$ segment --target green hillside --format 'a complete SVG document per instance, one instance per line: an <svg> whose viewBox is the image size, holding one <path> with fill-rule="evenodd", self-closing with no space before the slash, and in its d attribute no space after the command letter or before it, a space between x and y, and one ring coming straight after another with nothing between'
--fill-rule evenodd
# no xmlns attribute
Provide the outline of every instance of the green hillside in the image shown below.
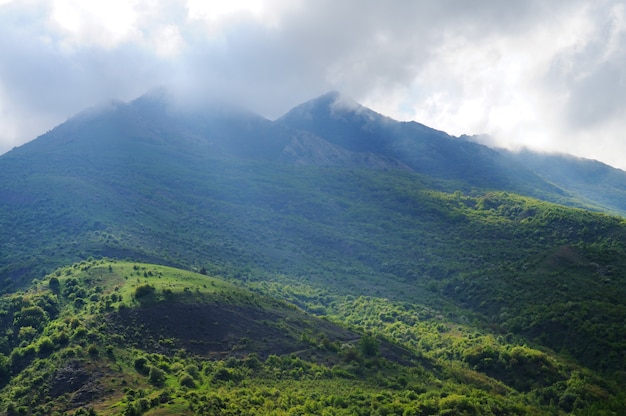
<svg viewBox="0 0 626 416"><path fill-rule="evenodd" d="M12 247L23 244L24 257L15 257L16 264L46 264L45 269L90 256L145 259L220 274L238 284L290 301L314 313L352 321L361 327L420 349L427 341L413 328L402 328L394 316L375 310L370 318L349 315L351 298L387 299L385 309L419 305L429 310L427 331L437 330L437 316L467 326L467 332L490 333L505 340L547 347L583 366L600 372L607 383L624 380L624 258L624 225L622 219L558 206L505 193L465 194L451 191L453 184L399 172L282 167L260 163L229 163L229 176L223 175L224 162L214 161L215 171L206 170L175 190L181 183L162 174L157 178L158 190L147 180L136 177L131 190L103 195L80 190L75 197L55 200L51 183L44 185L51 198L34 206L30 217L23 206L15 218L28 219L43 233L16 238ZM482 370L484 374L515 386L507 357L501 360L499 348L463 365ZM442 356L455 355L437 342L424 348ZM71 221L49 221L62 208ZM105 212L100 202L105 197L112 201ZM99 181L114 180L114 174L103 174ZM40 237L52 231L55 238L51 241ZM41 272L24 274L25 278L41 276ZM177 198L164 198L171 191ZM150 334L156 338L157 327Z"/></svg>
<svg viewBox="0 0 626 416"><path fill-rule="evenodd" d="M58 266L92 256L131 258L218 272L242 283L260 278L276 279L275 275L288 274L282 283L296 281L354 296L372 295L410 302L416 301L453 313L474 313L482 323L498 326L498 332L529 336L556 350L566 349L595 369L614 369L623 363L623 348L616 348L623 338L624 221L618 218L558 206L506 193L450 192L455 183L437 182L411 173L287 167L262 163L211 161L202 172L184 158L176 166L156 161L135 175L132 182L121 183L124 174L113 171L100 173L97 192L85 181L74 185L70 196L54 175L41 176L32 186L40 187L41 193L22 185L21 192L43 195L37 204L5 205L2 215L15 227L5 244L4 276L33 268L39 277ZM597 312L599 319L589 321Z"/></svg>
<svg viewBox="0 0 626 416"><path fill-rule="evenodd" d="M2 410L7 414L147 414L351 414L551 414L574 409L616 409L617 389L591 372L554 355L441 318L428 317L433 312L420 305L393 302L377 298L343 298L330 295L333 312L329 321L314 318L293 305L243 290L219 278L156 265L103 260L85 261L59 269L26 291L3 297L0 303L2 332L0 360L2 375ZM351 328L375 326L369 335ZM345 323L341 326L330 322L336 319Z"/></svg>
<svg viewBox="0 0 626 416"><path fill-rule="evenodd" d="M334 145L322 138L233 109L209 114L178 115L145 98L134 102L86 112L32 142L0 157L0 363L2 408L9 414L44 414L94 411L99 414L556 414L607 415L622 412L626 379L626 222L623 218L573 207L602 206L602 200L580 199L526 169L516 175L517 164L506 164L497 153L444 135L415 125L401 127L382 117L344 117L337 127L329 122L320 132L334 137ZM361 139L344 136L364 129L349 122L371 121L372 142L360 153ZM398 143L375 155L386 133L404 132ZM408 153L404 161L432 167L419 174L394 158L394 152ZM291 146L291 160L281 153L294 139L300 147ZM593 183L577 190L590 196ZM430 137L410 136L423 129ZM618 187L618 174L610 185Z"/></svg>

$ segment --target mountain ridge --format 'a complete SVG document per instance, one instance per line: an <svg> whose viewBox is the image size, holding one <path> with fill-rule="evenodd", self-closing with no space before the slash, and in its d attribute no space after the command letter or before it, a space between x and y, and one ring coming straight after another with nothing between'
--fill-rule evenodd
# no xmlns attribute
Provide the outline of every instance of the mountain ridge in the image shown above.
<svg viewBox="0 0 626 416"><path fill-rule="evenodd" d="M205 100L204 104L183 105L165 89L156 89L128 103L114 101L84 111L33 141L5 154L10 159L19 154L24 146L31 152L54 153L59 147L42 145L49 140L73 140L82 123L94 123L100 116L100 139L89 145L98 147L104 141L122 137L156 141L176 152L178 139L195 145L191 154L261 158L268 160L281 160L301 164L329 166L342 162L343 166L410 169L447 180L451 179L482 188L504 189L563 204L608 211L622 215L626 214L626 198L619 186L626 182L626 172L591 160L578 158L573 166L570 156L554 154L546 156L528 151L517 153L488 147L463 137L454 137L416 122L399 122L368 109L336 91L328 93L299 105L273 122L229 102ZM603 177L612 177L611 187L596 186L597 179L584 178L578 173L593 170L593 164L601 167ZM569 172L576 172L577 181L556 171L555 166L564 166L569 162ZM90 132L87 137L98 138L97 134ZM131 144L119 141L120 148Z"/></svg>
<svg viewBox="0 0 626 416"><path fill-rule="evenodd" d="M279 118L277 122L318 135L337 145L357 151L364 140L370 139L365 149L397 160L415 171L448 179L462 179L480 187L491 186L496 189L507 189L554 202L610 212L622 215L626 215L626 199L621 190L626 182L626 172L590 159L578 158L564 154L544 154L530 151L515 152L489 147L466 136L455 137L413 121L399 122L370 110L334 91L299 105ZM580 172L593 171L594 165L603 177L611 177L613 182L607 190L598 185L598 179L583 178ZM569 172L577 174L567 176L557 171L556 166L568 166ZM350 120L351 130L341 126L346 120ZM577 197L586 202L580 205L573 202ZM328 125L334 125L330 130L336 133L327 133ZM582 180L585 186L579 186Z"/></svg>

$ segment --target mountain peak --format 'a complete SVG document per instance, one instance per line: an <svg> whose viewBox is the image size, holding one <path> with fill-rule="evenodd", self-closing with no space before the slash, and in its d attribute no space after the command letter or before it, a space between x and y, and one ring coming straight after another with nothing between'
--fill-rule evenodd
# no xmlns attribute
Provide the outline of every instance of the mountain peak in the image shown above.
<svg viewBox="0 0 626 416"><path fill-rule="evenodd" d="M357 115L370 119L387 118L370 109L361 105L350 97L338 91L334 90L313 99L305 102L295 107L290 111L278 120L285 120L297 118L303 118L311 120L317 120L329 117L338 118Z"/></svg>
<svg viewBox="0 0 626 416"><path fill-rule="evenodd" d="M317 99L329 99L335 100L339 98L342 94L340 91L336 90L332 90L318 97ZM316 100L316 99L311 100L311 101Z"/></svg>
<svg viewBox="0 0 626 416"><path fill-rule="evenodd" d="M149 90L145 93L137 98L131 101L131 105L135 106L150 107L164 107L171 104L174 100L172 92L168 88L161 86Z"/></svg>

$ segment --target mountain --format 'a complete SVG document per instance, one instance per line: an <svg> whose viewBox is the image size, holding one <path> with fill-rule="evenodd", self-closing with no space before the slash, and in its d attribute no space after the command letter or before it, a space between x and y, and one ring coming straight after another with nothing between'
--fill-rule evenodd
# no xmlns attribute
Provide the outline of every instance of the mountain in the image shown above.
<svg viewBox="0 0 626 416"><path fill-rule="evenodd" d="M457 189L468 191L473 187L514 192L561 204L626 215L626 198L624 194L626 172L592 160L577 158L563 154L545 154L528 151L512 152L501 149L492 149L478 143L469 136L455 137L415 122L399 122L364 107L337 92L332 92L295 107L279 119L278 123L297 129L315 134L334 144L351 151L371 153L396 160L416 172L448 180L456 180Z"/></svg>
<svg viewBox="0 0 626 416"><path fill-rule="evenodd" d="M459 180L464 186L516 191L535 196L550 194L552 199L564 199L565 192L542 179L523 165L501 157L498 152L480 144L462 140L415 122L400 122L381 115L356 103L336 92L332 92L298 106L277 120L279 124L316 134L334 144L355 152L368 152L395 159L410 167L413 171L448 180Z"/></svg>
<svg viewBox="0 0 626 416"><path fill-rule="evenodd" d="M206 414L294 412L319 414L332 407L340 414L377 413L542 414L616 412L623 400L626 303L626 222L622 217L596 212L610 203L589 193L606 185L557 176L541 165L413 123L396 122L333 93L300 105L274 122L229 103L210 101L185 105L161 89L128 103L115 102L85 111L37 139L0 157L0 247L1 305L0 370L4 381L1 412L28 413L28 391L38 391L37 413L93 410L104 414L164 412ZM93 395L69 381L87 373L99 374ZM224 322L236 322L242 325L227 338L201 334L219 334ZM210 284L226 288L216 303ZM258 373L243 361L255 353ZM604 191L620 186L617 175ZM350 349L366 335L361 351Z"/></svg>
<svg viewBox="0 0 626 416"><path fill-rule="evenodd" d="M580 158L565 154L545 154L527 151L516 152L503 152L505 156L531 169L544 179L568 191L575 196L601 208L605 211L612 212L626 216L626 190L623 186L626 182L626 174L623 170L614 168L598 161Z"/></svg>

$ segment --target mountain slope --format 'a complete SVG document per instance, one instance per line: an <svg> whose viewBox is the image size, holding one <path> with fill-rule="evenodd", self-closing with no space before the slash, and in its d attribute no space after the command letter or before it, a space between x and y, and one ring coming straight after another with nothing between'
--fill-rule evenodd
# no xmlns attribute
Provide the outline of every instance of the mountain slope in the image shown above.
<svg viewBox="0 0 626 416"><path fill-rule="evenodd" d="M307 165L327 167L347 167L377 169L387 170L391 169L396 170L412 171L409 167L395 159L377 154L372 152L353 152L331 143L316 136L309 134L302 134L294 137L282 151L280 160L286 164L297 165Z"/></svg>
<svg viewBox="0 0 626 416"><path fill-rule="evenodd" d="M375 153L396 159L418 172L445 179L459 180L465 186L514 191L534 196L547 198L554 201L567 199L564 191L545 181L522 165L504 158L496 151L482 145L459 139L415 122L400 122L381 115L356 103L336 92L333 92L299 105L276 121L280 124L313 133L337 145L352 151Z"/></svg>
<svg viewBox="0 0 626 416"><path fill-rule="evenodd" d="M523 164L545 179L572 193L580 198L600 207L604 210L626 216L626 173L622 170L611 167L600 162L561 154L544 154L527 151L519 152L505 152L506 156L515 161Z"/></svg>
<svg viewBox="0 0 626 416"><path fill-rule="evenodd" d="M0 383L4 406L9 414L20 413L19 407L26 402L31 414L68 410L98 403L102 414L118 414L125 403L119 400L124 386L154 390L154 394L172 394L171 386L195 387L203 382L214 385L231 380L237 383L263 369L265 360L279 366L294 364L308 371L327 371L325 378L333 378L329 367L343 362L339 345L358 346L366 336L308 315L288 304L242 290L220 279L161 266L120 262L95 261L85 262L61 269L26 295L16 295L0 302L1 326L7 336L1 336L2 375L12 374L12 382L5 376ZM376 344L378 359L407 363L418 358L388 342L373 340ZM210 370L201 364L207 358L222 364ZM169 400L151 402L147 407L168 407ZM32 382L30 396L24 399L20 389ZM278 356L289 356L284 365ZM355 359L361 354L355 349ZM184 390L177 393L183 398Z"/></svg>
<svg viewBox="0 0 626 416"><path fill-rule="evenodd" d="M287 117L274 123L236 108L214 104L189 112L157 95L86 112L32 142L0 157L0 229L0 262L2 288L8 295L62 266L94 257L112 257L205 271L267 295L290 301L308 311L355 325L398 342L413 353L438 363L454 358L457 368L446 367L445 375L461 383L482 383L483 397L501 399L505 391L520 394L547 413L593 407L605 399L619 398L613 384L623 381L625 353L626 223L620 218L566 207L512 193L512 189L583 205L527 169L514 176L517 166L495 151L435 132L426 139L415 132L423 127L387 119L350 106L332 114L329 97L308 104L325 124L312 132L287 126ZM141 310L126 310L109 324L125 337L133 338L121 329L138 326L137 339L158 339L165 328L149 318L163 314L166 307L156 304ZM168 305L185 317L226 313L254 317L256 312L226 304L187 311L178 302ZM199 343L173 331L181 345L193 352ZM149 350L149 343L125 344L154 354L172 351ZM265 355L264 344L255 337L254 350ZM192 333L212 324L202 317ZM305 121L302 108L291 115ZM509 413L524 414L507 402ZM366 121L371 135L360 136ZM259 326L249 325L250 332L259 335ZM533 353L516 347L534 346Z"/></svg>
<svg viewBox="0 0 626 416"><path fill-rule="evenodd" d="M391 343L305 314L291 305L243 290L218 278L156 265L101 260L84 262L60 269L25 292L0 300L0 325L5 329L0 352L0 370L3 376L0 386L0 411L12 414L272 414L279 412L320 413L327 409L341 415L378 412L412 413L471 412L478 414L553 414L549 399L561 399L564 410L576 407L567 394L575 394L579 405L610 397L610 391L598 385L600 380L550 355L527 347L500 344L492 336L446 335L442 329L421 333L430 340L435 334L464 351L459 356L450 349L446 356L423 357ZM494 352L501 355L502 364L483 368ZM367 302L358 300L360 314ZM428 327L412 324L423 331Z"/></svg>

